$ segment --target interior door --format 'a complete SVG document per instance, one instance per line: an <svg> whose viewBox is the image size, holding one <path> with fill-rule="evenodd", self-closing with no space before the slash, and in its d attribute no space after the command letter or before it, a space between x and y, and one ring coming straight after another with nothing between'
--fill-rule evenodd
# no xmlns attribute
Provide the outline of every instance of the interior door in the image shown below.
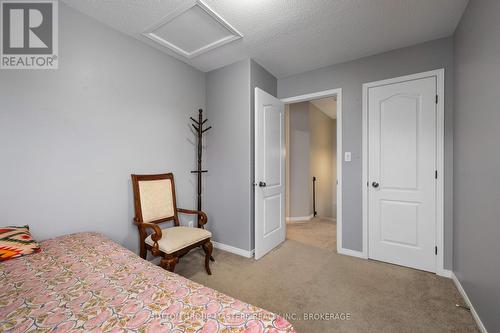
<svg viewBox="0 0 500 333"><path fill-rule="evenodd" d="M373 87L368 88L368 166L368 187L369 258L433 272L436 271L435 241L436 227L436 150L437 136L436 132L437 108L436 101L437 87L436 76Z"/></svg>
<svg viewBox="0 0 500 333"><path fill-rule="evenodd" d="M280 100L258 88L255 88L255 194L255 259L260 258L285 240L286 231L285 218L285 141L284 118L284 105Z"/></svg>

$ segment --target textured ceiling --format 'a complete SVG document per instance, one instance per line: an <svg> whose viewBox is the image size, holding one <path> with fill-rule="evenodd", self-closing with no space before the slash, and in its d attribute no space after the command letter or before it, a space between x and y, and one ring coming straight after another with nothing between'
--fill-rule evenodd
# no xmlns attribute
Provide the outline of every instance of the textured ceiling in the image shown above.
<svg viewBox="0 0 500 333"><path fill-rule="evenodd" d="M209 71L248 57L253 58L278 78L407 46L452 35L469 0L204 0L204 2L245 36L241 39L188 60L140 35L148 27L158 22L164 17L189 0L62 0L68 5L118 30L135 37L203 71Z"/></svg>

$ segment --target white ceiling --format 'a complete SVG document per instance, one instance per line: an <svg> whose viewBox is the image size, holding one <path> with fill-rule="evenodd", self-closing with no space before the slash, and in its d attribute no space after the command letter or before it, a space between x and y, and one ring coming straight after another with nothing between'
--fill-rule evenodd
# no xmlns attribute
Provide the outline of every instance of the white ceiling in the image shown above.
<svg viewBox="0 0 500 333"><path fill-rule="evenodd" d="M68 5L118 30L135 37L203 71L209 71L248 57L253 58L278 78L415 44L452 35L469 0L202 0L206 4L237 30L243 34L243 38L192 58L188 59L150 40L141 34L150 26L159 22L165 17L190 0L62 0Z"/></svg>
<svg viewBox="0 0 500 333"><path fill-rule="evenodd" d="M330 97L326 98L318 99L310 101L313 105L329 117L333 119L337 119L337 102L336 97Z"/></svg>

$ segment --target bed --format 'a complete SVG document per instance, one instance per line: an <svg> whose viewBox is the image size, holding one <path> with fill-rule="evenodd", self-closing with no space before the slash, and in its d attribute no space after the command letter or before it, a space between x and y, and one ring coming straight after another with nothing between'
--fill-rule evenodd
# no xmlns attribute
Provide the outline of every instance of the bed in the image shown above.
<svg viewBox="0 0 500 333"><path fill-rule="evenodd" d="M128 250L97 233L79 233L59 237L41 242L42 252L0 263L0 331L23 332L29 331L74 332L260 332L295 332L290 323L278 315L240 301L163 269L141 258Z"/></svg>

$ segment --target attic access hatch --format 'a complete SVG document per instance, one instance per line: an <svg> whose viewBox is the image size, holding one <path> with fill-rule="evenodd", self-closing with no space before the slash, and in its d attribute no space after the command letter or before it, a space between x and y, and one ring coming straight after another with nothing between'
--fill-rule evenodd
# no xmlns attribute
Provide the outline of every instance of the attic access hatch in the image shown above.
<svg viewBox="0 0 500 333"><path fill-rule="evenodd" d="M160 22L149 27L142 35L165 47L187 58L193 58L208 51L234 41L243 37L243 35L205 4L199 0L195 1L188 1L188 4L181 6L165 17Z"/></svg>

